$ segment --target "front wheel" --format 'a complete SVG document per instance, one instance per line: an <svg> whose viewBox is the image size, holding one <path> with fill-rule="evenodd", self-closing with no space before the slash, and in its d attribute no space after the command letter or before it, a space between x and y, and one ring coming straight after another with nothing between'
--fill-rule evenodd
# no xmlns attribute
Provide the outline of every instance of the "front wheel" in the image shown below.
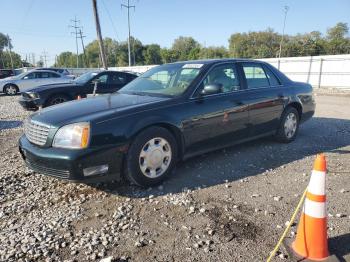
<svg viewBox="0 0 350 262"><path fill-rule="evenodd" d="M177 149L175 137L167 129L160 127L150 127L140 133L131 144L125 160L125 174L127 179L134 184L145 187L158 184L171 174L175 166L177 155Z"/></svg>
<svg viewBox="0 0 350 262"><path fill-rule="evenodd" d="M58 94L60 95L56 95L50 98L47 103L47 106L51 106L62 103L69 101L69 98L65 95Z"/></svg>
<svg viewBox="0 0 350 262"><path fill-rule="evenodd" d="M9 85L6 85L4 89L4 93L7 95L12 96L16 95L19 91L17 87L18 86L16 86L12 84L7 84Z"/></svg>
<svg viewBox="0 0 350 262"><path fill-rule="evenodd" d="M300 121L298 112L295 108L291 107L288 107L283 113L281 119L280 125L276 135L277 140L281 142L288 143L293 141L296 137L298 132L299 126L299 121Z"/></svg>

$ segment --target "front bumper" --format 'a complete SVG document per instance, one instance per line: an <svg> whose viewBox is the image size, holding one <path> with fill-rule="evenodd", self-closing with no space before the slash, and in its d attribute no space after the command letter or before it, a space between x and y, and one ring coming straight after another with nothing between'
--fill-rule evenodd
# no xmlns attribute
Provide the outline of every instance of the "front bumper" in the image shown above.
<svg viewBox="0 0 350 262"><path fill-rule="evenodd" d="M21 106L26 110L33 111L38 110L42 105L42 101L39 99L32 99L21 97L20 97L18 101Z"/></svg>
<svg viewBox="0 0 350 262"><path fill-rule="evenodd" d="M19 139L19 150L28 167L38 173L74 182L104 182L112 180L120 180L125 146L115 147L78 150L73 150L57 148L44 148L36 146L30 143L24 135ZM103 165L108 165L108 171L103 174L91 176L84 176L83 169Z"/></svg>

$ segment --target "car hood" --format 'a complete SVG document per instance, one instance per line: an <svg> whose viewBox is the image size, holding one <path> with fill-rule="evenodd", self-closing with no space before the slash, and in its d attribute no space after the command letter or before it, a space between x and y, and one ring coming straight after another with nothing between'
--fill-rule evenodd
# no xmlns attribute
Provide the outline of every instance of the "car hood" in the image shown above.
<svg viewBox="0 0 350 262"><path fill-rule="evenodd" d="M68 102L46 108L33 114L31 118L36 121L55 127L59 127L66 124L85 121L92 121L97 118L107 118L111 115L116 116L116 113L132 109L136 109L147 104L165 101L171 98L158 97L141 95L137 95L114 93L115 94L104 95L78 100Z"/></svg>
<svg viewBox="0 0 350 262"><path fill-rule="evenodd" d="M81 86L73 82L68 82L70 80L68 79L67 78L67 82L57 83L52 84L48 84L42 85L38 87L32 88L25 91L27 92L31 92L38 93L47 90L56 88L69 87L74 87Z"/></svg>
<svg viewBox="0 0 350 262"><path fill-rule="evenodd" d="M6 82L16 80L17 80L19 79L15 76L10 76L12 77L8 77L1 79L0 78L0 82Z"/></svg>

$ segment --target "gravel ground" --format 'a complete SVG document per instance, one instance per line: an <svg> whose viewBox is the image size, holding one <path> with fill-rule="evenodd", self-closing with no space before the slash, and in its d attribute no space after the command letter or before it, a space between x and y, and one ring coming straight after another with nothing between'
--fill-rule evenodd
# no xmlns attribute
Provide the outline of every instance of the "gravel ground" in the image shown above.
<svg viewBox="0 0 350 262"><path fill-rule="evenodd" d="M270 139L263 139L193 158L179 165L174 176L159 187L143 189L127 185L113 184L86 185L69 183L37 174L26 168L18 152L17 141L22 132L22 121L28 114L16 103L17 97L0 96L0 261L99 261L104 258L108 261L264 261L276 243L308 182L316 152L325 152L328 160L329 174L327 179L329 239L331 252L336 254L345 261L350 261L350 210L349 206L350 190L349 178L350 170L350 95L317 94L317 111L315 117L302 126L297 140L290 144L279 144ZM283 247L276 257L275 261L290 261ZM296 226L292 226L289 238L295 236Z"/></svg>

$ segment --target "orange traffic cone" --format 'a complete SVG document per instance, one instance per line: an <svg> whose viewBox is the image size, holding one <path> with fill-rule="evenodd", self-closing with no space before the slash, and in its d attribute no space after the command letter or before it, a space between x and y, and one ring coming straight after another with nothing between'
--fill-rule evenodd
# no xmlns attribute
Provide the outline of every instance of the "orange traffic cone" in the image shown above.
<svg viewBox="0 0 350 262"><path fill-rule="evenodd" d="M296 240L292 244L292 249L297 255L310 260L321 261L325 260L329 257L327 233L326 201L325 185L326 177L326 160L324 154L319 154L316 159L308 187L306 197L304 204L303 210L298 228Z"/></svg>

